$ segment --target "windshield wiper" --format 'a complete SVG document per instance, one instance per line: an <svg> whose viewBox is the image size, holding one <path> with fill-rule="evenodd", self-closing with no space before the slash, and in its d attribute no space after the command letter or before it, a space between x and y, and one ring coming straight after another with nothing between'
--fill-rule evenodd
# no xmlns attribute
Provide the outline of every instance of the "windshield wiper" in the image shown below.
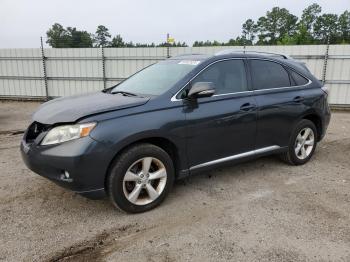
<svg viewBox="0 0 350 262"><path fill-rule="evenodd" d="M137 96L139 95L130 92L122 91L113 91L115 92L111 92L111 94L122 94L124 96Z"/></svg>

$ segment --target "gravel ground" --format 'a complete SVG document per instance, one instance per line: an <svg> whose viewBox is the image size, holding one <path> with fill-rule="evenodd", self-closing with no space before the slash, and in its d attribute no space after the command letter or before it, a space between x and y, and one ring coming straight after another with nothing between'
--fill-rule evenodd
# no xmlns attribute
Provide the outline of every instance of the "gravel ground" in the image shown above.
<svg viewBox="0 0 350 262"><path fill-rule="evenodd" d="M31 113L39 104L24 102L0 102L0 260L11 261L228 261L350 261L350 131L350 113L334 112L326 139L320 143L312 160L304 166L291 167L272 157L261 158L255 161L213 171L177 182L172 192L161 206L145 214L129 215L115 209L107 200L89 200L59 187L28 170L22 162L19 151L20 133L29 123Z"/></svg>

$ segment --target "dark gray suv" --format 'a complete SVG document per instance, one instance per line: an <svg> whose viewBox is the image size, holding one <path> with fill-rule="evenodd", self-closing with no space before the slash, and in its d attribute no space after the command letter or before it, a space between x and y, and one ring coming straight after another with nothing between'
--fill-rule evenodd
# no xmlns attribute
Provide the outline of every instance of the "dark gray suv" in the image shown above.
<svg viewBox="0 0 350 262"><path fill-rule="evenodd" d="M147 67L121 83L102 92L56 99L43 104L33 116L33 121L25 133L21 146L22 156L27 166L35 172L82 195L92 198L102 197L107 194L114 205L128 212L142 212L155 207L166 197L176 179L223 164L229 164L271 154L277 154L288 163L294 165L304 164L312 157L317 143L323 138L330 120L330 111L327 101L327 91L303 64L283 55L267 53L228 51L213 56L199 55L186 55L174 57Z"/></svg>

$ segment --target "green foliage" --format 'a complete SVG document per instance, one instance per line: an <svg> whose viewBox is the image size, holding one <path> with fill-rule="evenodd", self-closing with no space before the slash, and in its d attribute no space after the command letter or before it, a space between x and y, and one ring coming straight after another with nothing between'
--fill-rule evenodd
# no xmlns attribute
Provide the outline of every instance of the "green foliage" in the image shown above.
<svg viewBox="0 0 350 262"><path fill-rule="evenodd" d="M96 32L94 36L94 39L95 47L104 47L109 46L111 45L110 41L111 35L109 32L108 28L102 25L99 25L97 28Z"/></svg>
<svg viewBox="0 0 350 262"><path fill-rule="evenodd" d="M215 40L213 41L208 40L206 41L195 41L193 45L195 47L213 46L242 46L248 42L249 45L249 41L247 40L243 37L238 37L235 39L231 39L227 42L219 42Z"/></svg>
<svg viewBox="0 0 350 262"><path fill-rule="evenodd" d="M227 45L233 46L240 45L251 45L255 44L262 45L296 45L323 44L327 43L328 36L331 44L350 44L350 11L344 11L339 17L335 14L321 14L323 8L315 3L304 9L300 19L284 8L275 7L264 16L260 17L256 23L251 19L246 20L242 27L242 35L225 43L220 44ZM213 46L216 41L195 41L193 46Z"/></svg>
<svg viewBox="0 0 350 262"><path fill-rule="evenodd" d="M169 47L167 46L172 47L187 47L188 45L184 42L181 43L181 42L174 43L170 44L166 42L162 42L164 43L161 43L155 46L158 47Z"/></svg>
<svg viewBox="0 0 350 262"><path fill-rule="evenodd" d="M338 21L339 25L339 29L340 33L338 41L341 43L350 43L350 12L346 10L340 15Z"/></svg>
<svg viewBox="0 0 350 262"><path fill-rule="evenodd" d="M266 15L259 18L256 22L251 19L247 19L242 25L242 35L228 40L227 42L211 41L194 41L193 47L210 46L237 46L252 45L256 44L261 45L296 45L319 44L325 44L329 40L331 44L350 44L350 12L347 10L338 16L335 14L321 14L323 8L315 3L304 9L300 18L290 13L287 9L283 8L275 7L271 10L266 12ZM166 47L185 47L188 45L184 42L179 42L171 44L164 42L156 44L125 42L119 33L111 39L111 35L106 27L102 25L98 26L95 34L93 35L85 31L80 31L75 28L69 27L65 28L56 22L47 32L47 43L52 47L58 48L81 47Z"/></svg>
<svg viewBox="0 0 350 262"><path fill-rule="evenodd" d="M314 3L303 10L303 11L299 24L302 24L304 28L305 27L307 31L312 32L314 24L317 18L318 18L322 11L322 7L315 3Z"/></svg>
<svg viewBox="0 0 350 262"><path fill-rule="evenodd" d="M116 34L115 38L114 36L111 42L110 47L125 47L126 44L124 42L122 37L120 37L122 36L118 34L117 36Z"/></svg>
<svg viewBox="0 0 350 262"><path fill-rule="evenodd" d="M246 40L245 44L248 45L252 45L254 40L256 36L257 30L257 26L253 20L252 19L248 19L242 26L242 37Z"/></svg>
<svg viewBox="0 0 350 262"><path fill-rule="evenodd" d="M258 39L258 44L268 44L273 45L278 43L278 41L281 41L284 36L287 35L291 36L295 33L297 26L297 22L298 18L292 14L290 14L288 10L284 8L275 7L270 11L268 11L264 17L259 17L257 24Z"/></svg>
<svg viewBox="0 0 350 262"><path fill-rule="evenodd" d="M75 28L69 27L65 28L61 25L57 23L55 23L47 32L47 38L48 38L46 42L52 47L57 48L75 48L88 47L92 47L92 41L93 43L91 36L88 32L84 31L80 31Z"/></svg>
<svg viewBox="0 0 350 262"><path fill-rule="evenodd" d="M324 14L316 18L316 20L314 26L314 36L317 41L324 44L327 43L327 39L329 36L329 42L332 44L336 44L339 36L339 32L338 17L336 14Z"/></svg>

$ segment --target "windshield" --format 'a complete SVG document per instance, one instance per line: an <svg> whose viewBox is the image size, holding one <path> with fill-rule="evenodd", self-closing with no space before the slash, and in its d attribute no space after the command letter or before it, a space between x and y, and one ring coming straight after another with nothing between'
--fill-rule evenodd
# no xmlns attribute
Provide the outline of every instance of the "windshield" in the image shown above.
<svg viewBox="0 0 350 262"><path fill-rule="evenodd" d="M114 88L111 93L123 91L136 94L153 95L155 96L163 93L170 89L173 85L181 79L195 67L201 62L199 61L171 60L167 60L155 64L148 67L132 76L121 83Z"/></svg>

